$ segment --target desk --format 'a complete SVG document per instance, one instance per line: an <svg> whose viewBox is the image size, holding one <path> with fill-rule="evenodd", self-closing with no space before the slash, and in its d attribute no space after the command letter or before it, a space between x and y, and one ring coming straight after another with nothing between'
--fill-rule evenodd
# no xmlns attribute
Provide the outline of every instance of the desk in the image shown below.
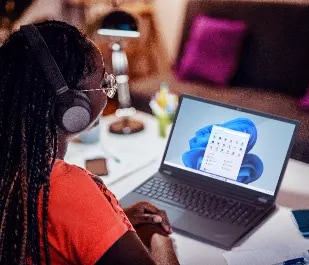
<svg viewBox="0 0 309 265"><path fill-rule="evenodd" d="M137 134L124 136L114 135L109 134L107 130L109 123L114 121L115 117L111 116L106 116L102 118L101 126L101 132L102 136L99 144L104 145L116 155L126 151L133 147L137 150L145 150L145 148L154 155L152 162L129 173L117 181L112 182L106 179L108 187L119 199L148 178L158 169L165 145L167 139L159 137L157 120L152 116L144 113L138 112L136 118L142 120L145 125L145 130ZM275 213L248 237L242 243L240 248L255 248L272 246L286 241L301 240L301 237L294 223L289 209L280 206ZM194 240L177 233L173 233L173 237L176 242L178 256L182 265L201 265L205 264L216 265L227 265L223 256L224 250L214 247L199 241ZM301 162L290 159L281 188L286 193L298 193L304 196L308 196L309 179L307 175L309 165ZM74 143L69 146L66 158L73 162L81 163L74 154L74 150L80 152L84 149L91 148L85 145L76 147ZM296 201L295 204L300 203Z"/></svg>
<svg viewBox="0 0 309 265"><path fill-rule="evenodd" d="M264 248L268 246L271 247L276 244L301 239L301 237L292 219L290 209L285 207L279 206L275 213L254 231L245 240L241 242L241 248L246 249L255 248L259 247ZM227 264L222 254L226 251L199 241L194 240L177 233L173 233L173 237L176 241L177 251L181 265L201 265L205 264L214 265L225 265ZM125 195L129 191L133 189L147 178L158 169L159 161L156 162L141 170L132 174L129 178L126 178L116 184L109 187L114 194L119 198ZM308 249L309 247L309 239L308 241Z"/></svg>
<svg viewBox="0 0 309 265"><path fill-rule="evenodd" d="M162 154L167 139L159 137L159 131L157 121L152 115L140 112L138 112L134 118L144 123L144 130L138 133L127 135L110 134L109 129L109 125L117 119L114 115L110 115L102 117L100 123L100 142L93 144L83 144L73 142L69 144L65 158L66 161L77 165L83 167L85 166L85 158L91 158L91 152L94 156L106 156L108 161L109 175L102 178L105 183L108 187L127 176L130 181L133 178L128 177L145 167L146 168L156 161L158 161ZM115 162L113 158L119 159L120 163Z"/></svg>

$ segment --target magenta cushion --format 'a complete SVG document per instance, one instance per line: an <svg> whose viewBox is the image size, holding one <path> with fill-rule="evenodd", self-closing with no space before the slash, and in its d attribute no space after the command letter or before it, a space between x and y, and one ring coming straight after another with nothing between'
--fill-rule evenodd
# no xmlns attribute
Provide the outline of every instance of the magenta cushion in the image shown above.
<svg viewBox="0 0 309 265"><path fill-rule="evenodd" d="M307 93L301 98L300 98L299 102L299 106L300 108L305 110L309 110L309 88L308 86Z"/></svg>
<svg viewBox="0 0 309 265"><path fill-rule="evenodd" d="M194 20L192 24L189 37L187 42L185 45L183 54L176 69L175 73L178 78L192 80L199 79L212 82L221 85L227 85L233 76L237 69L239 55L244 36L247 30L245 23L241 21L217 19L202 15L198 15Z"/></svg>

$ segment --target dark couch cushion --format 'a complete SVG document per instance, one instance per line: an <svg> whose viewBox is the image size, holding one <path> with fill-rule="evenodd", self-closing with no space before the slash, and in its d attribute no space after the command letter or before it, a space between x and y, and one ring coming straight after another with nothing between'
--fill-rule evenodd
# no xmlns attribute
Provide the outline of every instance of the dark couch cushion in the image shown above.
<svg viewBox="0 0 309 265"><path fill-rule="evenodd" d="M239 20L244 21L248 27L249 31L243 49L238 70L232 82L232 86L250 87L257 88L270 89L297 96L303 95L309 82L309 1L300 3L296 2L272 1L232 0L194 0L188 2L187 10L182 38L177 59L181 58L186 40L188 39L190 27L195 16L199 14L204 14L212 17Z"/></svg>

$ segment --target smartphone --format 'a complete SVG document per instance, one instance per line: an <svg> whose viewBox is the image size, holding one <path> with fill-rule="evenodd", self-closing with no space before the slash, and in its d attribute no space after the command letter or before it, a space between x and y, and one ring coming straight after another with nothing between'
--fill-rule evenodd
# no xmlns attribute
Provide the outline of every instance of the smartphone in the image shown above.
<svg viewBox="0 0 309 265"><path fill-rule="evenodd" d="M97 157L99 158L87 159L85 161L85 168L93 174L99 176L104 176L108 175L108 171L107 162L106 158L102 157Z"/></svg>

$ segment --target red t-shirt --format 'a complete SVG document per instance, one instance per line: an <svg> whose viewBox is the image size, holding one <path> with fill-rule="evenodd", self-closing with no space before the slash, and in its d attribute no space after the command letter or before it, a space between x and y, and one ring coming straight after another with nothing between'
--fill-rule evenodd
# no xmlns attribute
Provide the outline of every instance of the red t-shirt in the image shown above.
<svg viewBox="0 0 309 265"><path fill-rule="evenodd" d="M50 255L52 264L76 264L91 265L95 264L104 253L124 234L129 230L134 231L134 229L120 206L118 201L112 193L103 185L100 187L93 181L91 173L76 166L68 164L61 160L56 160L50 179L50 189L48 209L48 236ZM42 213L43 193L41 189L39 196L38 210L39 214L39 224L41 236L41 259L44 260L43 250L42 229Z"/></svg>

